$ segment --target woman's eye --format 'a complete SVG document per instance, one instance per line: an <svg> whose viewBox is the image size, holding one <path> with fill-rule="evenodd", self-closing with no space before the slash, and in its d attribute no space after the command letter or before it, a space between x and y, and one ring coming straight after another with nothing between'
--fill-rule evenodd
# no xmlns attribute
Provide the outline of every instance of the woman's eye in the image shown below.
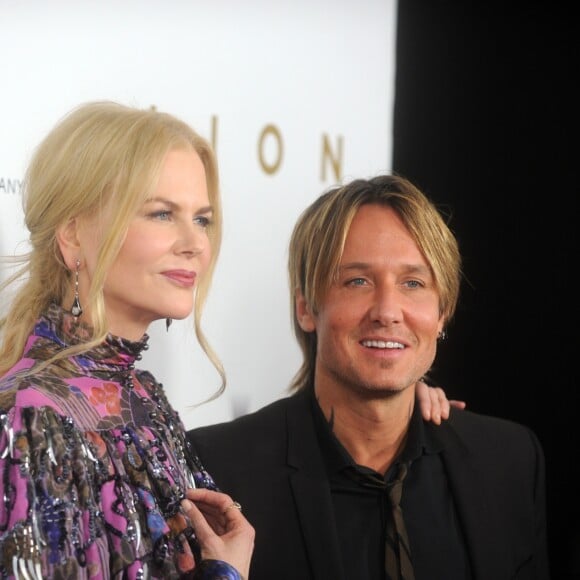
<svg viewBox="0 0 580 580"><path fill-rule="evenodd" d="M194 223L201 226L203 229L208 228L211 224L211 220L209 217L205 216L198 216L194 218Z"/></svg>
<svg viewBox="0 0 580 580"><path fill-rule="evenodd" d="M410 288L419 288L423 286L423 285L420 281L416 280L410 280L406 282L404 284Z"/></svg>
<svg viewBox="0 0 580 580"><path fill-rule="evenodd" d="M168 220L171 216L171 211L167 210L158 210L160 211L155 211L150 214L152 218L163 220Z"/></svg>

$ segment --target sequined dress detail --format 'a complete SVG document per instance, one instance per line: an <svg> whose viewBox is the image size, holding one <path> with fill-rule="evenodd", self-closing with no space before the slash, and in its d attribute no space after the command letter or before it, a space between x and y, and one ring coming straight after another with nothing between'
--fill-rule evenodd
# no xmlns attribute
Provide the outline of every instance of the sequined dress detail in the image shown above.
<svg viewBox="0 0 580 580"><path fill-rule="evenodd" d="M135 342L109 335L103 343L89 351L58 360L43 369L39 366L64 348L86 341L89 329L55 304L37 321L20 361L0 379L0 578L41 579L83 579L212 578L231 577L204 573L195 536L186 516L179 509L187 487L218 488L190 449L181 420L168 401L163 388L149 372L134 369L148 343L148 335ZM235 578L235 569L222 562L226 570Z"/></svg>

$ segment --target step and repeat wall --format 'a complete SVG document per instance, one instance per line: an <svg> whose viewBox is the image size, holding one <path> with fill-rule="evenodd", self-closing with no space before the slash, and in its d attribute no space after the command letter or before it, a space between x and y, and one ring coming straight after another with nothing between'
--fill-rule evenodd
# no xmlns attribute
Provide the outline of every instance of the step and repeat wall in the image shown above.
<svg viewBox="0 0 580 580"><path fill-rule="evenodd" d="M220 260L203 319L204 331L225 366L228 381L225 393L215 401L198 406L219 388L220 379L197 345L190 320L175 322L167 333L161 321L150 327L150 348L140 365L156 374L187 427L231 419L287 394L287 387L301 359L291 330L286 268L287 244L294 222L303 208L328 187L355 177L367 177L390 169L395 56L396 0L266 2L262 0L166 1L1 1L0 69L2 73L0 117L0 254L9 256L27 250L27 234L22 220L21 193L23 172L35 146L61 117L80 103L96 100L112 100L140 107L153 107L180 116L214 144L220 168L224 211L224 238Z"/></svg>

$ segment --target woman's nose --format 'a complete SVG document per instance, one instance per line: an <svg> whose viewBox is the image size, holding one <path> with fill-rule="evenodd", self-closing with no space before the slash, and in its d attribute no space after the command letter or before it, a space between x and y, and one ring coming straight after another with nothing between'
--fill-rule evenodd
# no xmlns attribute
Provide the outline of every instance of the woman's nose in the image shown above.
<svg viewBox="0 0 580 580"><path fill-rule="evenodd" d="M194 255L202 253L207 246L208 242L207 234L206 230L197 224L193 223L185 223L180 227L180 231L176 246L177 251Z"/></svg>

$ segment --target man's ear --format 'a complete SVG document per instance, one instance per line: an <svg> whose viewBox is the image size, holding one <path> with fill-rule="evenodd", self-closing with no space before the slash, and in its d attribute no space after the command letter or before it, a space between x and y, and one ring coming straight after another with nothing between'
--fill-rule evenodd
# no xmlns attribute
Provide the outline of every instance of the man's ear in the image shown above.
<svg viewBox="0 0 580 580"><path fill-rule="evenodd" d="M441 315L438 322L437 329L437 335L440 336L441 336L444 331L445 324L446 322L446 318L442 315Z"/></svg>
<svg viewBox="0 0 580 580"><path fill-rule="evenodd" d="M295 297L295 311L297 320L302 330L306 332L312 332L316 330L316 323L315 316L312 314L311 309L301 291L297 291Z"/></svg>
<svg viewBox="0 0 580 580"><path fill-rule="evenodd" d="M56 235L57 242L65 263L70 270L74 270L76 266L76 262L79 258L80 254L80 245L78 237L78 221L76 218L72 218L57 228Z"/></svg>

